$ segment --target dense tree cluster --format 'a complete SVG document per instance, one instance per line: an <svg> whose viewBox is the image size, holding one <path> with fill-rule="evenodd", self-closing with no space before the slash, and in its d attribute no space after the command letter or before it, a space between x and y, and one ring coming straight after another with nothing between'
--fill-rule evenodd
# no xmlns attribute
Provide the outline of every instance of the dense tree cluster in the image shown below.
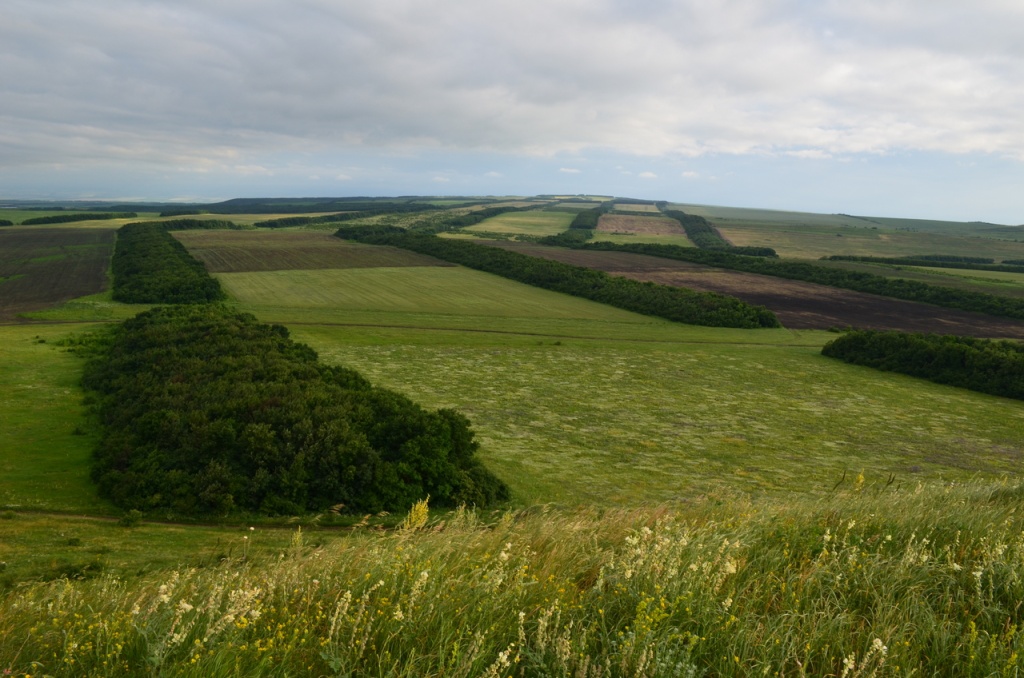
<svg viewBox="0 0 1024 678"><path fill-rule="evenodd" d="M709 326L751 328L778 327L780 323L772 312L763 307L750 305L736 298L714 293L699 292L612 276L600 271L530 256L464 241L406 232L399 228L376 227L367 228L349 227L337 231L337 237L400 247L539 287L580 297L632 311L684 323Z"/></svg>
<svg viewBox="0 0 1024 678"><path fill-rule="evenodd" d="M614 206L613 202L607 201L597 207L587 210L579 212L570 224L569 230L592 230L596 229L601 216L609 212Z"/></svg>
<svg viewBox="0 0 1024 678"><path fill-rule="evenodd" d="M183 246L158 222L140 222L126 225L118 230L115 249L111 264L113 276L112 295L115 300L127 303L149 303L194 304L222 300L225 296L218 282L208 274L203 265L192 257Z"/></svg>
<svg viewBox="0 0 1024 678"><path fill-rule="evenodd" d="M432 503L445 506L490 504L508 498L508 489L474 457L477 446L466 418L453 410L426 411L402 395L374 387L353 370L320 364L313 349L290 340L284 327L261 324L254 317L214 304L155 308L111 330L86 366L83 383L95 395L96 411L105 431L94 455L92 474L102 494L124 509L168 509L183 514L223 514L237 510L275 514L297 514L342 506L349 512L401 511L430 494Z"/></svg>
<svg viewBox="0 0 1024 678"><path fill-rule="evenodd" d="M10 220L2 219L0 219L0 226L13 226L14 222Z"/></svg>
<svg viewBox="0 0 1024 678"><path fill-rule="evenodd" d="M840 261L873 263L902 266L918 266L940 268L998 271L1019 273L1024 271L1024 260L1015 266L1012 261L1005 261L1001 264L994 264L994 259L975 257L956 257L941 255L934 255L894 257L857 256L849 255L834 255L823 258L832 261Z"/></svg>
<svg viewBox="0 0 1024 678"><path fill-rule="evenodd" d="M718 230L703 217L689 214L679 210L665 210L664 214L680 223L691 241L698 249L728 249L731 254L762 257L776 257L777 254L774 249L766 247L736 247L723 238Z"/></svg>
<svg viewBox="0 0 1024 678"><path fill-rule="evenodd" d="M349 221L359 219L384 213L375 211L357 211L353 212L344 212L313 217L307 216L284 217L257 222L257 225L262 228L282 228L311 225Z"/></svg>
<svg viewBox="0 0 1024 678"><path fill-rule="evenodd" d="M546 246L565 247L572 248L580 246L592 239L594 235L594 231L589 229L571 229L571 228L558 234L539 238L537 242Z"/></svg>
<svg viewBox="0 0 1024 678"><path fill-rule="evenodd" d="M851 363L923 378L937 383L955 386L995 395L1024 400L1024 344L1008 341L996 341L967 337L913 334L899 332L853 331L823 346L822 354Z"/></svg>
<svg viewBox="0 0 1024 678"><path fill-rule="evenodd" d="M65 214L29 218L23 221L21 225L40 225L66 223L82 221L97 220L106 220L136 218L138 215L134 212L93 212L91 213Z"/></svg>
<svg viewBox="0 0 1024 678"><path fill-rule="evenodd" d="M203 210L195 209L175 209L173 210L166 210L159 213L159 217L172 217L191 216L204 214Z"/></svg>
<svg viewBox="0 0 1024 678"><path fill-rule="evenodd" d="M1024 300L965 290L932 285L912 280L885 277L868 273L829 267L802 262L785 261L734 255L731 250L703 250L672 245L642 243L622 244L595 242L580 246L587 249L620 251L657 256L724 268L809 282L911 301L1011 318L1024 319Z"/></svg>
<svg viewBox="0 0 1024 678"><path fill-rule="evenodd" d="M219 214L299 214L337 212L360 212L376 214L391 213L409 213L440 210L438 206L425 202L418 202L414 199L376 199L368 197L353 197L349 198L241 198L200 206L206 211Z"/></svg>

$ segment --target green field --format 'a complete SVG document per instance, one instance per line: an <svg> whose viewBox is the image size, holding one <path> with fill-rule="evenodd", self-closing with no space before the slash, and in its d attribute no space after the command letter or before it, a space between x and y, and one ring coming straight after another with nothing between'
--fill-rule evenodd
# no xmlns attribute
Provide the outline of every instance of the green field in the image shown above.
<svg viewBox="0 0 1024 678"><path fill-rule="evenodd" d="M626 233L617 233L595 232L593 239L594 242L610 242L618 244L649 243L674 245L682 247L693 247L692 241L684 234Z"/></svg>
<svg viewBox="0 0 1024 678"><path fill-rule="evenodd" d="M573 214L563 212L543 211L512 212L499 215L483 221L473 226L462 229L468 232L500 233L515 235L526 235L540 237L557 234L567 229L573 218Z"/></svg>

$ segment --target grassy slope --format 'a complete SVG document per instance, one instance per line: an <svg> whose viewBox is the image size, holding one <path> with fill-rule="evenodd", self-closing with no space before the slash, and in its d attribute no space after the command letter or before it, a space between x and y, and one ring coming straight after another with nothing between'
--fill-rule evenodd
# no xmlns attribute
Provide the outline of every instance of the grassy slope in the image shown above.
<svg viewBox="0 0 1024 678"><path fill-rule="evenodd" d="M573 214L563 212L543 211L534 211L505 213L486 220L463 230L468 232L503 233L518 235L545 236L557 234L565 230L574 218Z"/></svg>

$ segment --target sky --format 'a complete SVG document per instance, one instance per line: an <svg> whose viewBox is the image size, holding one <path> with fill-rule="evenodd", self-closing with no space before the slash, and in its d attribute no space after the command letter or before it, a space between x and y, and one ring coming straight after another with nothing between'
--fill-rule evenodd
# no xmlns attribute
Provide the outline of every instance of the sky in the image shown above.
<svg viewBox="0 0 1024 678"><path fill-rule="evenodd" d="M0 198L187 201L283 196L600 194L714 205L1024 224L1024 2L1017 0L322 0L4 0L0 7Z"/></svg>

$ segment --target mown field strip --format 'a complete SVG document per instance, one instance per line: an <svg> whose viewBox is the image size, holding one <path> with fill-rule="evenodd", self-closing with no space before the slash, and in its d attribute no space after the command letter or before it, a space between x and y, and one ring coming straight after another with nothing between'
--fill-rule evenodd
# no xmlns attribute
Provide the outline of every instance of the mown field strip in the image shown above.
<svg viewBox="0 0 1024 678"><path fill-rule="evenodd" d="M498 215L465 229L470 232L486 232L541 236L554 235L563 231L568 227L575 215L563 212L537 211L514 212Z"/></svg>
<svg viewBox="0 0 1024 678"><path fill-rule="evenodd" d="M646 317L599 304L509 281L500 277L458 267L406 267L338 270L311 270L217 274L218 278L231 297L246 306L261 306L344 310L389 311L484 316L541 318L578 318L622 322L647 323Z"/></svg>
<svg viewBox="0 0 1024 678"><path fill-rule="evenodd" d="M714 492L827 492L846 470L878 478L893 472L901 483L1020 472L1024 463L1024 406L1016 402L928 384L918 380L835 364L808 348L707 345L647 346L625 342L615 345L575 342L472 346L454 334L434 337L434 342L398 343L398 337L360 341L357 328L293 327L294 337L315 347L324 359L352 366L381 385L401 389L425 405L459 408L476 426L484 460L511 486L522 503L542 502L616 504L670 501Z"/></svg>

